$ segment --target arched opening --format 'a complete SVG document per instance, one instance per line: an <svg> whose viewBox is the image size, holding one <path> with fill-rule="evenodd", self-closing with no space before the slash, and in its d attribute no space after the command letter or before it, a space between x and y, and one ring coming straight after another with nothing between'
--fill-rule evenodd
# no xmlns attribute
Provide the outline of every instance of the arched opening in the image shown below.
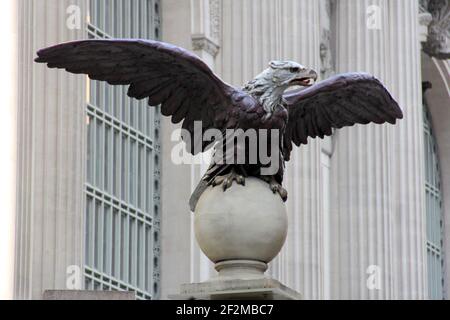
<svg viewBox="0 0 450 320"><path fill-rule="evenodd" d="M422 54L422 80L432 85L424 94L424 99L426 100L427 118L424 117L424 121L428 121L432 129L434 142L437 147L434 152L437 157L439 165L440 181L441 230L442 241L441 252L443 263L441 273L444 280L443 286L440 297L448 299L450 290L449 272L450 260L449 250L450 246L450 65L449 61L432 58L425 54ZM437 283L436 278L428 279L429 292L437 288L432 286ZM432 270L428 261L429 277ZM429 298L437 298L430 294ZM433 283L431 279L435 279Z"/></svg>
<svg viewBox="0 0 450 320"><path fill-rule="evenodd" d="M442 208L441 177L437 144L434 134L430 112L424 99L423 111L424 147L425 152L424 156L425 172L426 214L426 238L428 277L428 293L430 299L443 299L443 285L444 281L443 270L443 242L442 229L443 225Z"/></svg>

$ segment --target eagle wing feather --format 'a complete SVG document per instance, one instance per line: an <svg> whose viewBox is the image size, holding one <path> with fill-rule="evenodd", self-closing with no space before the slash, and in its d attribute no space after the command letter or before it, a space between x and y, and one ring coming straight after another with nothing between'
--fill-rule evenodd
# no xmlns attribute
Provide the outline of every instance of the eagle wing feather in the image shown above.
<svg viewBox="0 0 450 320"><path fill-rule="evenodd" d="M174 124L183 121L183 128L189 130L191 138L198 137L202 139L203 135L193 135L194 121L201 121L202 133L211 128L222 130L233 124L237 123L239 119L233 119L233 115L239 116L243 114L234 111L249 107L232 98L237 95L248 95L240 90L225 83L197 56L182 48L162 42L149 40L136 40L112 39L110 40L84 40L65 43L40 50L35 61L39 63L45 63L51 68L62 68L69 72L77 74L87 74L93 80L105 81L112 85L129 85L128 96L138 99L147 99L150 106L161 105L161 113L166 116L170 116ZM193 141L188 149L193 155L202 152L212 145L213 141Z"/></svg>
<svg viewBox="0 0 450 320"><path fill-rule="evenodd" d="M322 137L332 135L332 128L340 128L357 124L366 124L371 122L379 124L387 122L393 124L404 116L400 107L380 81L371 75L364 73L347 73L335 76L320 82L306 89L289 91L283 97L288 107L289 119L283 141L284 141L283 152L285 160L289 160L293 145L307 144L307 137Z"/></svg>

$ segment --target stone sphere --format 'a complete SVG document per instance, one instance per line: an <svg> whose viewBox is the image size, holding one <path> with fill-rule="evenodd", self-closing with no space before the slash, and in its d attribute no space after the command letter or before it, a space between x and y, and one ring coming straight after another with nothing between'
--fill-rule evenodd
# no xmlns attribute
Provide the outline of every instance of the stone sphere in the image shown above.
<svg viewBox="0 0 450 320"><path fill-rule="evenodd" d="M221 185L214 187L210 186L201 196L196 206L194 227L197 241L201 249L208 258L215 263L227 260L255 260L268 263L279 253L285 241L287 234L287 214L285 205L280 196L270 190L268 183L253 177L247 177L244 186L233 183L231 187L224 192Z"/></svg>

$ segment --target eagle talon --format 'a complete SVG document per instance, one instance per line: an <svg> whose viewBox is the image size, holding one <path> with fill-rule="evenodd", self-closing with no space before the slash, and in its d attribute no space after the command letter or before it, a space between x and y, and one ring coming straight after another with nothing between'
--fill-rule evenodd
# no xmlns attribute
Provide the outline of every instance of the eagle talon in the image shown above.
<svg viewBox="0 0 450 320"><path fill-rule="evenodd" d="M238 175L236 179L236 181L237 183L242 185L245 186L245 178L242 176Z"/></svg>
<svg viewBox="0 0 450 320"><path fill-rule="evenodd" d="M225 177L223 176L218 176L216 177L212 180L211 186L212 185L214 187L223 183L225 179Z"/></svg>
<svg viewBox="0 0 450 320"><path fill-rule="evenodd" d="M237 174L233 168L228 174L222 176L218 176L213 179L211 185L214 187L219 185L223 185L222 186L223 191L225 191L232 186L233 181L236 181L236 183L245 186L245 177L242 175Z"/></svg>
<svg viewBox="0 0 450 320"><path fill-rule="evenodd" d="M280 186L279 190L278 191L278 192L280 195L283 201L284 202L288 201L287 200L288 195L287 190Z"/></svg>
<svg viewBox="0 0 450 320"><path fill-rule="evenodd" d="M269 184L269 187L274 194L278 193L284 202L286 202L288 193L287 192L282 186L282 185L277 182L273 176L269 176L271 177L262 177L260 178Z"/></svg>

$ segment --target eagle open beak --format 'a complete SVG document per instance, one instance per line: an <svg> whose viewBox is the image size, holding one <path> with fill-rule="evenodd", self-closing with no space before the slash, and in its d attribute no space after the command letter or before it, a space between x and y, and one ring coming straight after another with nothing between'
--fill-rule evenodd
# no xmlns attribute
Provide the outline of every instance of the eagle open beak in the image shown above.
<svg viewBox="0 0 450 320"><path fill-rule="evenodd" d="M307 71L302 73L302 74L290 81L290 85L298 85L308 87L312 85L312 81L316 81L318 77L316 70L310 69Z"/></svg>

